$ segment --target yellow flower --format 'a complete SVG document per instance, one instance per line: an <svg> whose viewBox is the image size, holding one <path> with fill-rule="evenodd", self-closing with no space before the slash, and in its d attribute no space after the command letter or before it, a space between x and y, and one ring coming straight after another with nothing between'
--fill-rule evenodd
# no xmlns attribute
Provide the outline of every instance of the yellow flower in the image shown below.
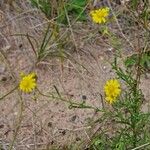
<svg viewBox="0 0 150 150"><path fill-rule="evenodd" d="M24 75L22 72L21 76L22 78L19 84L19 89L24 92L27 93L28 93L34 90L35 89L37 84L36 83L36 74L35 73L31 73L27 75Z"/></svg>
<svg viewBox="0 0 150 150"><path fill-rule="evenodd" d="M101 24L101 23L105 23L109 14L109 8L108 7L104 7L106 8L102 8L97 10L92 10L90 13L90 14L92 18L93 22Z"/></svg>
<svg viewBox="0 0 150 150"><path fill-rule="evenodd" d="M117 97L119 96L121 92L120 85L119 81L115 79L110 79L112 80L108 80L105 85L104 87L104 91L106 96L106 100L111 104L116 101Z"/></svg>

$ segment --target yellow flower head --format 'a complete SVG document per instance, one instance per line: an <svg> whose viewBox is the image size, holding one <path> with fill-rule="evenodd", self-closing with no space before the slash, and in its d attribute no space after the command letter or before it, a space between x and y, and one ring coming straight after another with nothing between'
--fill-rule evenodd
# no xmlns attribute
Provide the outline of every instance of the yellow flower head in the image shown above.
<svg viewBox="0 0 150 150"><path fill-rule="evenodd" d="M108 80L105 85L104 87L104 91L106 96L106 100L111 104L116 101L117 97L119 96L121 92L120 85L119 81L115 79L110 79L112 80Z"/></svg>
<svg viewBox="0 0 150 150"><path fill-rule="evenodd" d="M22 78L19 84L19 89L24 92L27 93L28 93L34 90L35 89L37 84L36 83L36 74L35 73L31 73L27 75L24 75L22 72L21 76Z"/></svg>
<svg viewBox="0 0 150 150"><path fill-rule="evenodd" d="M102 8L97 10L92 10L90 13L90 14L92 18L93 22L101 24L101 23L105 23L109 14L109 8L108 7L104 7L106 8Z"/></svg>

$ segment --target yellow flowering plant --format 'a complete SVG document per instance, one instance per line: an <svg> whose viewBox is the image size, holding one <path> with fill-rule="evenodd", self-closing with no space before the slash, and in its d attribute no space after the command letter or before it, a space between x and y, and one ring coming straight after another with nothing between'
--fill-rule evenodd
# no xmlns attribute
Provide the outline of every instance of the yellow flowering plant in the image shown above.
<svg viewBox="0 0 150 150"><path fill-rule="evenodd" d="M105 93L106 97L105 99L109 102L108 103L112 104L113 103L117 100L117 98L120 94L121 90L119 81L116 79L110 79L112 80L108 80L105 85L104 88Z"/></svg>
<svg viewBox="0 0 150 150"><path fill-rule="evenodd" d="M106 25L107 21L108 23L109 12L110 14L110 9L107 7L102 7L104 8L95 9L97 10L92 10L90 11L90 15L92 19L93 22L97 24L101 24L102 25L101 28L97 29L100 30L100 32L104 35L109 35L109 30L107 26Z"/></svg>
<svg viewBox="0 0 150 150"><path fill-rule="evenodd" d="M101 23L106 23L107 20L109 15L109 8L107 7L103 8L101 8L96 10L92 10L90 13L91 16L94 23L103 24Z"/></svg>
<svg viewBox="0 0 150 150"><path fill-rule="evenodd" d="M118 79L111 79L107 81L106 82L104 86L104 100L112 107L108 107L111 109L106 109L105 105L104 108L103 114L100 119L99 123L103 122L103 124L110 122L111 122L110 126L106 125L106 129L104 126L104 130L108 130L109 127L115 129L111 132L103 132L98 133L98 138L97 136L93 138L92 142L95 143L89 148L93 149L93 147L99 150L103 150L107 149L114 150L112 149L118 150L135 149L133 148L139 147L143 144L150 139L150 137L149 133L145 132L149 128L149 124L146 124L149 122L150 118L150 114L145 112L141 111L141 109L143 102L143 96L142 92L139 87L139 80L140 76L137 71L136 77L127 70L120 68L117 61L118 56L116 56L113 63L112 64L112 69L116 72L117 78ZM121 88L120 80L122 80L124 85L124 89ZM106 136L107 133L107 138Z"/></svg>
<svg viewBox="0 0 150 150"><path fill-rule="evenodd" d="M111 46L115 50L114 61L115 62L111 63L113 69L116 74L116 77L107 81L106 82L103 88L104 92L104 99L106 102L106 106L108 103L111 109L106 109L104 104L103 107L103 114L100 119L100 122L112 122L111 127L114 127L114 131L110 133L103 133L98 134L98 138L96 137L93 138L92 143L95 143L89 148L94 149L102 150L109 149L121 150L130 149L139 149L144 147L140 145L147 143L146 142L150 140L150 134L145 131L150 129L148 122L150 122L150 114L146 112L146 113L142 111L143 99L143 94L139 86L141 78L141 73L142 71L140 63L144 49L140 51L137 55L139 61L135 61L136 63L136 73L131 71L124 66L122 68L118 63L118 59L122 58L121 50L122 46L121 39L116 37L118 36L110 30L108 26L106 26L106 23L110 23L109 16L110 10L107 6L96 10L92 10L90 13L93 22L101 25L98 30L102 31L103 35L108 35L108 39L110 40ZM130 44L134 51L134 47L130 41L124 36L124 38L128 44ZM117 23L118 21L116 17L117 16L113 16L116 20ZM105 128L104 126L104 130L108 130L108 126ZM144 48L147 49L147 44ZM123 85L121 87L120 81ZM115 14L112 12L113 15ZM107 134L107 138L106 135Z"/></svg>
<svg viewBox="0 0 150 150"><path fill-rule="evenodd" d="M22 92L26 93L30 93L31 92L35 89L37 85L36 80L36 74L35 73L31 73L27 75L21 74L22 79L21 80L19 84L19 88Z"/></svg>

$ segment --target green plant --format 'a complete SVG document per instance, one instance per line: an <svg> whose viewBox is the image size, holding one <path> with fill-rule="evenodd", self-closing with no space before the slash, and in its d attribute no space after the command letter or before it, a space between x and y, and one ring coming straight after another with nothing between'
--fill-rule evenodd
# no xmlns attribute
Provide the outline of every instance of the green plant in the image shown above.
<svg viewBox="0 0 150 150"><path fill-rule="evenodd" d="M63 42L61 38L59 38L59 28L57 24L51 26L51 24L48 24L46 30L44 32L43 37L41 41L42 42L38 42L37 38L36 40L35 38L34 40L36 43L36 48L34 45L33 40L32 40L30 39L34 38L28 35L26 35L27 38L30 44L32 49L35 54L37 59L36 63L38 63L46 59L47 57L52 58L57 58L55 57L62 59L62 60L66 58L67 58L66 53L65 55L63 44L64 46L65 39L63 36Z"/></svg>
<svg viewBox="0 0 150 150"><path fill-rule="evenodd" d="M144 72L148 72L150 69L150 51L145 52L143 53L140 61L140 65ZM133 55L126 58L125 63L126 67L130 69L133 69L131 68L136 67L138 60L138 54L133 54Z"/></svg>
<svg viewBox="0 0 150 150"><path fill-rule="evenodd" d="M128 8L133 20L131 20L135 23L134 26L137 27L137 33L138 37L137 38L138 44L137 53L129 57L124 60L122 56L121 45L122 47L121 40L113 33L111 33L111 29L107 30L109 31L107 35L111 42L111 46L116 50L115 53L114 61L112 64L112 68L115 72L119 81L120 79L125 86L120 97L116 102L111 105L110 110L106 109L98 122L99 123L103 122L107 127L102 127L100 131L94 136L90 146L90 150L100 150L105 149L112 150L141 149L146 150L150 149L150 136L149 132L147 132L150 128L149 124L150 120L150 112L142 112L142 107L144 99L144 96L140 88L141 77L142 71L149 71L150 59L148 43L149 43L149 35L150 33L148 25L147 27L148 20L148 16L147 12L149 11L147 8L148 1L144 1L130 0L130 5L126 8ZM130 45L134 51L137 45L133 46L133 45L126 37L122 32L123 37ZM117 19L116 20L121 32L122 31ZM141 40L140 31L144 33ZM119 65L122 59L124 66ZM143 6L141 11L139 10L139 6ZM143 43L139 40L144 41L144 48L142 48ZM134 73L131 67L135 66ZM110 132L109 128L114 128ZM110 8L111 6L109 2Z"/></svg>
<svg viewBox="0 0 150 150"><path fill-rule="evenodd" d="M141 111L141 107L143 103L144 98L142 92L139 87L140 76L138 68L136 71L137 71L135 76L134 76L128 72L124 71L123 69L119 67L117 62L117 58L115 58L115 60L112 66L116 73L119 79L123 80L125 85L126 85L126 89L122 93L122 97L115 102L112 106L112 110L107 111L106 110L101 118L101 119L104 118L103 121L106 119L106 123L109 119L112 123L110 126L112 126L115 130L111 133L112 132L103 132L98 135L97 138L94 138L91 147L92 150L96 147L97 150L107 149L120 150L132 149L146 143L150 143L150 137L149 132L145 132L150 128L149 124L150 118L150 114L146 112L147 113L145 113Z"/></svg>
<svg viewBox="0 0 150 150"><path fill-rule="evenodd" d="M48 19L51 15L51 4L49 0L30 0L32 5L35 7L36 7L43 12L46 16Z"/></svg>
<svg viewBox="0 0 150 150"><path fill-rule="evenodd" d="M86 20L86 14L84 9L85 9L87 2L87 0L75 0L63 1L61 0L57 1L41 0L30 0L32 5L42 11L48 19L55 17L56 17L56 21L60 23L67 24L67 19L65 10L66 10L68 15L72 17L74 19L75 17L75 20L84 21Z"/></svg>

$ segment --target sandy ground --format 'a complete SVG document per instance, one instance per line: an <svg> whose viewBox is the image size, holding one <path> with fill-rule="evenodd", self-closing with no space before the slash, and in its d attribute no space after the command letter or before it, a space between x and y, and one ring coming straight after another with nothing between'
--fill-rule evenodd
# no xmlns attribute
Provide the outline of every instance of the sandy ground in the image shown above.
<svg viewBox="0 0 150 150"><path fill-rule="evenodd" d="M72 52L70 53L76 61L70 59L64 61L62 70L60 59L56 58L52 59L48 58L48 61L41 62L38 66L34 67L34 64L36 59L34 54L26 39L22 37L10 36L11 35L19 33L29 33L38 38L43 27L44 26L40 25L43 16L39 15L39 12L30 11L32 13L22 14L25 10L21 13L17 14L6 5L5 8L2 7L0 27L1 32L0 39L0 46L3 54L0 58L0 97L15 87L20 78L19 75L21 71L27 73L33 70L38 75L38 88L45 94L56 93L54 86L56 86L61 94L63 96L67 99L72 99L79 103L83 101L87 104L101 108L102 106L102 102L101 95L104 95L103 91L103 87L107 79L114 78L114 73L112 72L110 63L114 52L107 44L107 39L98 38L98 35L94 40L86 38L84 41L86 35L88 34L87 30L83 30L80 24L80 29L75 27L75 41L78 46L78 52ZM90 122L101 115L96 113L92 110L86 109L69 109L68 104L55 99L40 96L36 94L26 94L22 95L24 108L23 107L22 121L14 145L14 149L19 150L45 149L54 145L56 145L63 149L63 146L73 144L74 146L85 145L89 142L92 134ZM20 105L19 102L19 96L17 90L4 99L0 101L0 145L6 150L12 141L14 135L19 114ZM146 78L144 75L142 78L141 87L144 93L146 101L146 105L143 106L143 110L147 111L148 107L147 102L150 96L150 83L149 85L150 78L148 73ZM38 17L33 19L33 15ZM128 51L124 53L130 53Z"/></svg>

